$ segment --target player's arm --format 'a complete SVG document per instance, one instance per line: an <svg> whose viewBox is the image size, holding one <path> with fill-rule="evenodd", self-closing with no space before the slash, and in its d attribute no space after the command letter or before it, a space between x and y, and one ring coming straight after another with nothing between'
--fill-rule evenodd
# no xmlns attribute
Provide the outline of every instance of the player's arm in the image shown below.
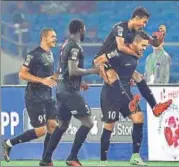
<svg viewBox="0 0 179 167"><path fill-rule="evenodd" d="M79 59L80 49L78 48L72 48L69 54L68 63L68 68L69 76L82 76L92 74L96 74L98 73L98 69L96 68L85 69L81 68L78 67L79 63Z"/></svg>
<svg viewBox="0 0 179 167"><path fill-rule="evenodd" d="M79 61L80 60L68 60L68 71L70 76L82 76L92 74L97 74L98 72L98 70L96 68L84 69L78 67Z"/></svg>
<svg viewBox="0 0 179 167"><path fill-rule="evenodd" d="M23 80L25 80L29 82L38 83L40 83L47 86L52 87L56 85L56 82L53 80L49 78L51 77L43 78L35 76L30 73L30 69L31 69L34 63L34 57L31 55L27 55L26 59L19 72L19 78Z"/></svg>
<svg viewBox="0 0 179 167"><path fill-rule="evenodd" d="M50 78L56 81L57 81L59 76L59 72L57 72L53 74Z"/></svg>

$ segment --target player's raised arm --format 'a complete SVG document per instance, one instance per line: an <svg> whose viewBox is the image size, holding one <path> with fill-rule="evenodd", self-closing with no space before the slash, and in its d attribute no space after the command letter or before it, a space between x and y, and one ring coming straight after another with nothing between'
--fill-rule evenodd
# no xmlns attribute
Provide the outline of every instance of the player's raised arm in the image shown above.
<svg viewBox="0 0 179 167"><path fill-rule="evenodd" d="M96 68L85 69L81 68L78 67L79 63L80 63L79 60L80 49L78 48L72 48L70 52L70 55L68 59L68 68L69 76L82 76L92 74L96 74L98 73L98 69Z"/></svg>

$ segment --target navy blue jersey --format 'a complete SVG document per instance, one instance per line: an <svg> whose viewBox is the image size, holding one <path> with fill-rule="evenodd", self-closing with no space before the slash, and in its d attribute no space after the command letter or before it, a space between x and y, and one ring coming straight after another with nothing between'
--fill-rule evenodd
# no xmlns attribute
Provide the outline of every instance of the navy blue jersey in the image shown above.
<svg viewBox="0 0 179 167"><path fill-rule="evenodd" d="M84 56L83 49L80 43L70 38L67 40L66 40L62 47L60 56L59 67L58 71L59 71L61 78L60 82L58 82L57 87L57 91L62 91L67 90L71 91L72 90L79 90L80 88L82 77L83 76L69 76L68 67L68 60L80 61L79 62L78 67L81 68L85 67L84 66Z"/></svg>
<svg viewBox="0 0 179 167"><path fill-rule="evenodd" d="M118 55L119 56L112 57L114 58L109 59L109 61L112 67L118 74L121 81L124 85L124 86L127 85L129 86L129 82L132 77L133 74L136 69L138 62L138 58L131 55L127 55L123 53L120 52Z"/></svg>
<svg viewBox="0 0 179 167"><path fill-rule="evenodd" d="M108 53L117 49L117 46L116 37L120 37L124 38L124 42L127 44L132 43L135 36L136 32L135 30L129 30L128 26L128 22L120 22L116 24L115 24L112 29L112 30L107 37L104 42L101 48L100 47L100 51L97 54L97 56L99 56L103 54L104 53Z"/></svg>
<svg viewBox="0 0 179 167"><path fill-rule="evenodd" d="M53 75L54 67L54 61L52 52L47 52L44 50L39 46L32 51L28 53L24 62L23 65L24 66L28 68L29 68L30 75L31 74L38 77L43 78ZM37 102L46 100L51 99L51 88L47 86L43 85L39 83L28 82L26 89L25 95L25 99L32 102Z"/></svg>

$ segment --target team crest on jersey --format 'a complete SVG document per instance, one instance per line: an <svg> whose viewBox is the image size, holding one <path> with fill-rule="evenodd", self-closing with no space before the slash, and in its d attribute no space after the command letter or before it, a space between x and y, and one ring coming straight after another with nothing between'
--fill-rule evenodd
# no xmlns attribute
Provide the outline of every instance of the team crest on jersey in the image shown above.
<svg viewBox="0 0 179 167"><path fill-rule="evenodd" d="M47 59L51 62L55 61L54 60L53 55L51 52L47 57Z"/></svg>
<svg viewBox="0 0 179 167"><path fill-rule="evenodd" d="M26 59L24 63L24 65L29 66L30 63L33 57L32 55L28 54L26 57Z"/></svg>
<svg viewBox="0 0 179 167"><path fill-rule="evenodd" d="M78 54L79 53L79 49L75 48L72 48L71 52L72 56L72 58L71 56L72 60L77 60Z"/></svg>
<svg viewBox="0 0 179 167"><path fill-rule="evenodd" d="M123 35L123 31L124 31L123 27L119 26L117 26L117 32L118 36L122 36Z"/></svg>

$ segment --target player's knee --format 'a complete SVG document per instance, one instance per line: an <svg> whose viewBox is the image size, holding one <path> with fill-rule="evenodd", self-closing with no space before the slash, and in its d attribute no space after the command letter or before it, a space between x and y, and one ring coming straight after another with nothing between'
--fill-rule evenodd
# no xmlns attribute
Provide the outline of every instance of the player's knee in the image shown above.
<svg viewBox="0 0 179 167"><path fill-rule="evenodd" d="M39 137L44 136L47 132L47 127L45 126L41 126L43 127L35 128L36 135Z"/></svg>
<svg viewBox="0 0 179 167"><path fill-rule="evenodd" d="M47 129L49 133L53 133L53 132L55 129L57 125L57 124L56 120L48 120L47 123Z"/></svg>
<svg viewBox="0 0 179 167"><path fill-rule="evenodd" d="M95 58L94 60L94 64L97 66L106 62L108 62L107 58L105 54L101 55Z"/></svg>
<svg viewBox="0 0 179 167"><path fill-rule="evenodd" d="M104 129L111 131L113 131L115 123L116 122L112 122L110 123L104 123Z"/></svg>
<svg viewBox="0 0 179 167"><path fill-rule="evenodd" d="M144 117L142 112L138 112L136 113L131 115L130 117L133 122L133 123L138 124L139 123L143 123L144 121Z"/></svg>
<svg viewBox="0 0 179 167"><path fill-rule="evenodd" d="M133 76L134 80L138 83L142 81L143 80L143 76L139 73L138 72L134 72Z"/></svg>
<svg viewBox="0 0 179 167"><path fill-rule="evenodd" d="M65 121L59 120L58 123L58 128L59 128L65 131L68 129L69 125L69 121Z"/></svg>

